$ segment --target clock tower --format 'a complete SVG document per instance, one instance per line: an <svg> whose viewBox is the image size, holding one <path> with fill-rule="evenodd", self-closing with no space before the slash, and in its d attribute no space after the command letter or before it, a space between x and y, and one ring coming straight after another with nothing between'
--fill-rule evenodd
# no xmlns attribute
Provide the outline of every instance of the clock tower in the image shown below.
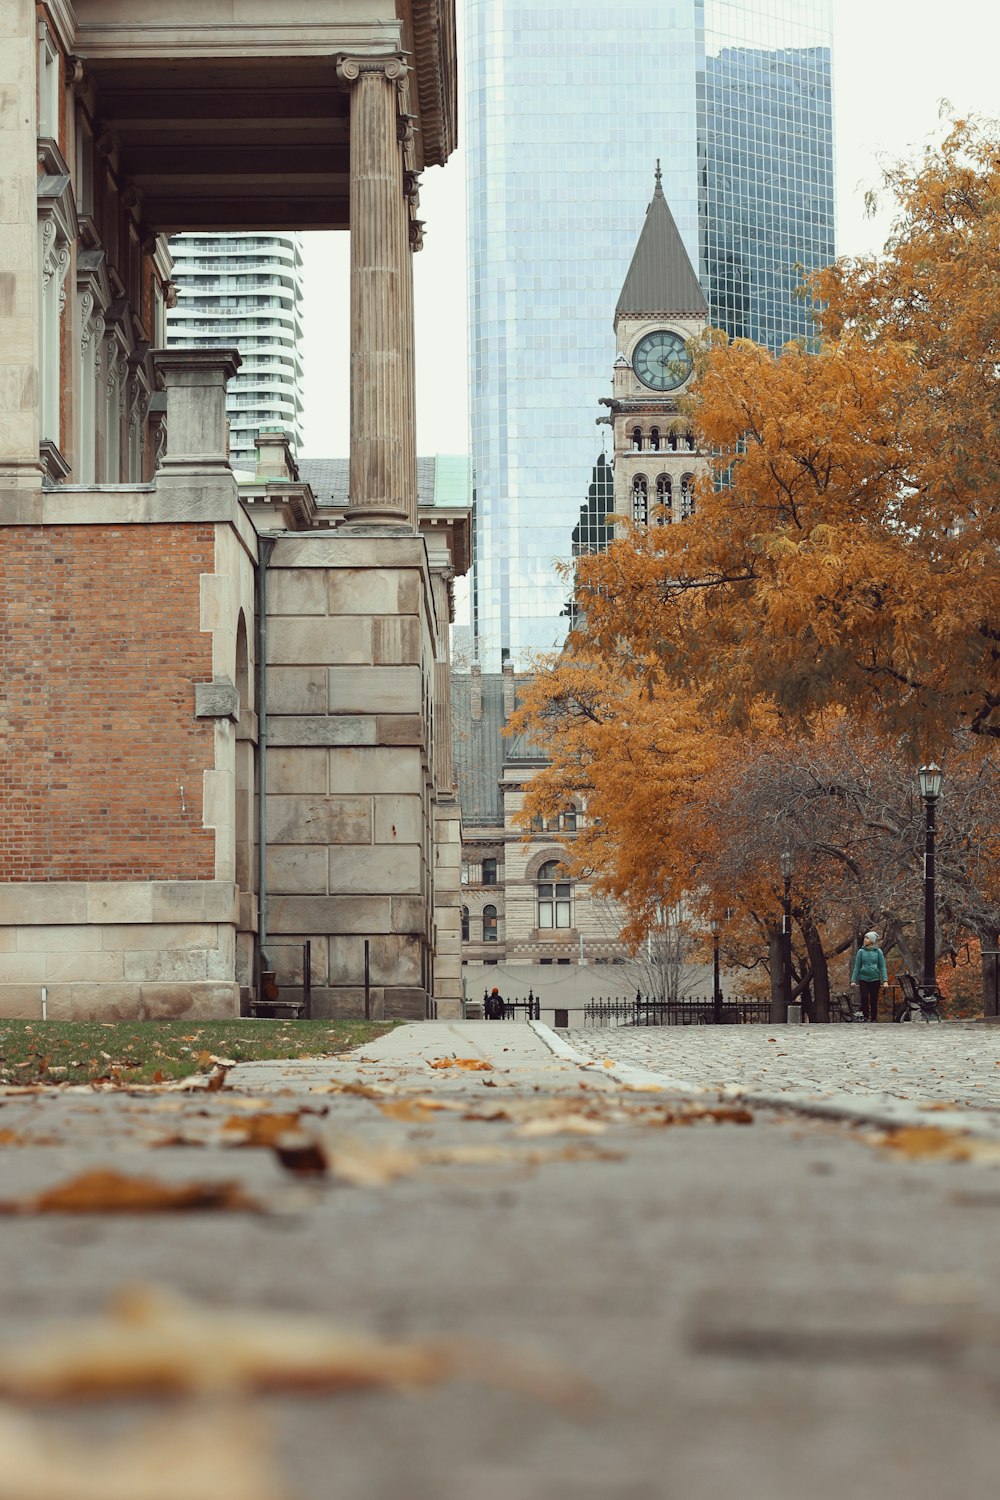
<svg viewBox="0 0 1000 1500"><path fill-rule="evenodd" d="M691 430L679 410L679 399L687 390L693 369L687 343L707 327L708 305L663 193L660 166L657 161L654 193L617 306L614 321L617 348L612 395L601 402L609 407L614 446L614 493L616 514L646 523L669 523L686 519L693 513L692 480L705 463L696 450Z"/></svg>

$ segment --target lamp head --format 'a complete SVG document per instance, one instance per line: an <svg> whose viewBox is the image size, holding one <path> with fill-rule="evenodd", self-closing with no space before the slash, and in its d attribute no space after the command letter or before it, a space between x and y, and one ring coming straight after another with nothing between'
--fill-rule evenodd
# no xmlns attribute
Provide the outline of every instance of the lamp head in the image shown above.
<svg viewBox="0 0 1000 1500"><path fill-rule="evenodd" d="M792 874L792 857L790 851L786 851L781 854L780 863L781 873L784 879L790 879Z"/></svg>
<svg viewBox="0 0 1000 1500"><path fill-rule="evenodd" d="M918 774L921 793L924 799L929 801L937 799L940 795L942 783L942 770L936 763L932 762L921 767Z"/></svg>
<svg viewBox="0 0 1000 1500"><path fill-rule="evenodd" d="M711 920L709 925L711 933L715 936L719 935L720 925L718 918L714 917Z"/></svg>

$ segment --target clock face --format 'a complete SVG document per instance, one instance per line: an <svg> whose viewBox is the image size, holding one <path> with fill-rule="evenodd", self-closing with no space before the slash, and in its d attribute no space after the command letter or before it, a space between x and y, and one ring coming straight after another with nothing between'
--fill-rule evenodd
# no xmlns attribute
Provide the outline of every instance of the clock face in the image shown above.
<svg viewBox="0 0 1000 1500"><path fill-rule="evenodd" d="M635 374L646 387L658 391L671 391L684 384L692 371L692 361L683 340L678 334L668 331L655 331L643 337L634 350L632 362Z"/></svg>

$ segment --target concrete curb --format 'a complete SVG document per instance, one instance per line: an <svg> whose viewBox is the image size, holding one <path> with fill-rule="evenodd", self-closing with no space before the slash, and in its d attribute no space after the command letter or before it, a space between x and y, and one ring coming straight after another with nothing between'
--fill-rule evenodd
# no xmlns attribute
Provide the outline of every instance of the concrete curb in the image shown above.
<svg viewBox="0 0 1000 1500"><path fill-rule="evenodd" d="M584 1070L597 1071L602 1077L610 1077L626 1086L643 1089L657 1089L674 1093L699 1096L718 1093L718 1090L709 1089L634 1066L616 1063L608 1068L603 1061L579 1053L542 1022L531 1020L528 1024L554 1054L566 1061L572 1062Z"/></svg>
<svg viewBox="0 0 1000 1500"><path fill-rule="evenodd" d="M605 1067L603 1062L580 1053L541 1022L531 1021L530 1026L555 1055L575 1063L584 1070L597 1070L628 1087L694 1096L734 1099L754 1107L785 1111L815 1118L892 1129L916 1126L929 1127L996 1139L1000 1137L1000 1112L930 1109L882 1095L877 1096L836 1093L823 1097L794 1092L773 1093L734 1086L715 1088L696 1085L645 1069L623 1064Z"/></svg>

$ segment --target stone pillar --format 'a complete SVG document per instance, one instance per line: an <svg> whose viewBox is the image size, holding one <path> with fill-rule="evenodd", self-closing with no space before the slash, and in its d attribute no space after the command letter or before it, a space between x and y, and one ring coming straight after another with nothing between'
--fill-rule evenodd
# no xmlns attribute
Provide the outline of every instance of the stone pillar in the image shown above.
<svg viewBox="0 0 1000 1500"><path fill-rule="evenodd" d="M404 190L403 150L408 122L400 119L399 95L406 78L406 64L396 57L382 58L343 58L338 65L338 77L351 88L350 137L351 336L349 522L416 525L416 482L414 408L412 267L409 234L409 201Z"/></svg>
<svg viewBox="0 0 1000 1500"><path fill-rule="evenodd" d="M242 364L236 348L158 349L154 355L157 370L164 376L167 392L167 445L158 476L158 485L177 479L229 472L226 384Z"/></svg>
<svg viewBox="0 0 1000 1500"><path fill-rule="evenodd" d="M17 508L15 490L38 490L42 481L39 454L39 366L38 343L39 293L37 203L36 7L32 0L3 0L0 9L0 184L0 488L0 498L12 520L11 507Z"/></svg>

